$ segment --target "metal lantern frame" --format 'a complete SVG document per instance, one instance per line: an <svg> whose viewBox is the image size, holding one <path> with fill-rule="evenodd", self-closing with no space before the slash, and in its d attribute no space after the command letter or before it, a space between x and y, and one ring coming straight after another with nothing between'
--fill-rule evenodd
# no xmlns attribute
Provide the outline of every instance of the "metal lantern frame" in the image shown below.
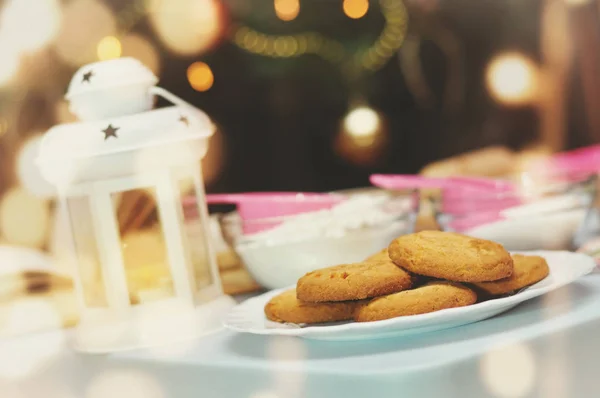
<svg viewBox="0 0 600 398"><path fill-rule="evenodd" d="M68 204L69 198L80 197L89 197L91 221L98 248L98 254L104 283L103 288L108 304L108 308L86 305L82 276L78 273L75 283L78 299L87 317L101 316L106 309L119 311L128 310L136 312L152 310L153 302L132 305L130 301L121 246L121 239L111 195L137 189L155 189L157 205L163 238L166 246L168 265L174 288L174 297L156 302L162 308L170 303L176 307L186 306L190 308L216 298L223 294L214 253L212 247L206 238L207 259L209 266L211 285L201 287L197 287L191 256L191 241L185 236L182 200L179 190L175 186L176 181L187 177L193 180L200 221L205 238L209 236L208 214L205 205L205 193L200 174L200 168L180 167L130 176L77 184L64 189L61 195L61 204L68 219L69 231L72 238L73 253L78 254L71 219L72 215ZM80 273L81 262L75 259L77 264L75 268Z"/></svg>
<svg viewBox="0 0 600 398"><path fill-rule="evenodd" d="M71 109L81 121L52 127L42 139L37 163L44 178L58 189L63 226L67 234L65 242L71 248L76 295L81 312L81 319L75 334L75 345L79 350L89 352L108 352L192 338L220 329L222 314L236 303L232 298L223 294L216 258L210 237L210 225L201 170L201 160L206 154L209 139L216 128L205 113L164 89L156 86L158 79L149 69L133 58L122 58L82 66L73 76L67 95ZM123 215L116 203L122 193L139 190L152 192L158 220L148 231L151 243L141 240L142 251L129 258L123 244L129 236L122 230L119 218ZM193 185L200 226L196 237L185 217L181 182ZM139 288L138 274L129 274L139 268L150 272L149 287ZM173 106L151 110L156 96L169 100ZM159 234L162 240L158 250L144 253L145 245L152 245ZM158 328L164 331L155 342L147 340Z"/></svg>

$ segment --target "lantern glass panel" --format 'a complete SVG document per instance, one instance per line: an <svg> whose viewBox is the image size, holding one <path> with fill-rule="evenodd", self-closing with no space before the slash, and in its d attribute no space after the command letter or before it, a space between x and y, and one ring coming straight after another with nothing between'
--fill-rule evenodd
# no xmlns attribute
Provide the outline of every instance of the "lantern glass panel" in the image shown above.
<svg viewBox="0 0 600 398"><path fill-rule="evenodd" d="M176 296L168 258L167 247L164 237L159 210L157 206L156 194L153 188L131 190L112 194L112 200L119 231L123 264L131 306L169 298Z"/></svg>
<svg viewBox="0 0 600 398"><path fill-rule="evenodd" d="M79 197L71 197L67 199L67 204L70 222L75 248L76 256L78 264L84 303L88 307L108 307L104 280L97 243L97 237L94 230L94 220L92 215L91 204L89 197L85 196Z"/></svg>
<svg viewBox="0 0 600 398"><path fill-rule="evenodd" d="M207 245L207 238L204 227L204 223L198 202L198 198L192 176L184 177L178 179L178 185L180 193L180 197L187 198L196 205L183 208L181 212L183 220L182 220L184 240L185 246L189 252L192 270L197 291L213 284L214 280L211 270L210 254Z"/></svg>

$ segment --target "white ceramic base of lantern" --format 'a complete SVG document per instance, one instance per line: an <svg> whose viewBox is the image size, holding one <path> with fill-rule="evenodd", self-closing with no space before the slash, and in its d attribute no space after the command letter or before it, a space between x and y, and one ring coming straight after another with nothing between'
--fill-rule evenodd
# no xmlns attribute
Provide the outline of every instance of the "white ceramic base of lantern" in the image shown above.
<svg viewBox="0 0 600 398"><path fill-rule="evenodd" d="M234 299L229 296L221 296L211 301L195 308L175 308L171 305L158 305L151 308L136 308L129 317L115 316L118 314L110 314L110 316L84 317L74 332L73 347L76 351L99 354L144 348L156 347L198 338L204 335L215 333L223 328L223 318L236 303Z"/></svg>

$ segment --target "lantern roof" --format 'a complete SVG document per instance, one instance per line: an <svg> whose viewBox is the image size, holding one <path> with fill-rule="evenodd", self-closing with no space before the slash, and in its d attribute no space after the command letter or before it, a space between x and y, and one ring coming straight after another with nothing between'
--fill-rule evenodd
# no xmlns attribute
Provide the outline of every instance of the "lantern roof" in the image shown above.
<svg viewBox="0 0 600 398"><path fill-rule="evenodd" d="M81 121L73 123L58 125L47 131L41 142L37 162L45 179L55 185L65 185L81 180L95 180L136 174L145 169L167 168L174 165L199 161L206 152L209 138L215 129L209 117L202 111L162 88L154 86L158 79L141 63L131 58L125 58L86 65L74 74L67 94L72 110ZM155 96L161 96L176 105L152 110Z"/></svg>
<svg viewBox="0 0 600 398"><path fill-rule="evenodd" d="M80 68L73 76L69 85L66 97L67 100L71 100L79 95L94 92L98 92L117 87L123 87L144 84L152 86L158 84L158 77L153 74L151 70L144 65L137 59L129 57L115 59L88 64Z"/></svg>

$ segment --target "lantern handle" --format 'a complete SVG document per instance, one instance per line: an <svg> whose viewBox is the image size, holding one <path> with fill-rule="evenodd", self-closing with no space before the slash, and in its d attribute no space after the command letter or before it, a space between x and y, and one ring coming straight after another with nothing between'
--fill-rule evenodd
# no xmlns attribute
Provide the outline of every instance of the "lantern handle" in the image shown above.
<svg viewBox="0 0 600 398"><path fill-rule="evenodd" d="M213 127L212 130L215 131L215 126L207 115L196 107L184 100L165 89L158 86L154 86L149 89L149 92L165 99L173 104L187 109L191 112L195 114L198 118L203 119L205 122Z"/></svg>

